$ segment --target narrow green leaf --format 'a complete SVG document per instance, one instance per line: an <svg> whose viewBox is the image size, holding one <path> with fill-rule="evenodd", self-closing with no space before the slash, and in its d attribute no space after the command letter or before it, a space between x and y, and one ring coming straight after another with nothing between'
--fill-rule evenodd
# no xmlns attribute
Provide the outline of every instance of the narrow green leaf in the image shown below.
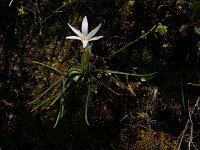
<svg viewBox="0 0 200 150"><path fill-rule="evenodd" d="M146 78L143 77L142 76L140 80L143 82L146 82Z"/></svg>
<svg viewBox="0 0 200 150"><path fill-rule="evenodd" d="M55 128L57 126L58 122L60 119L61 112L59 110L59 113L58 113L56 121L53 128Z"/></svg>
<svg viewBox="0 0 200 150"><path fill-rule="evenodd" d="M89 126L88 117L88 103L91 97L90 94L91 96L91 85L88 85L88 89L86 101L85 108L85 120L87 125Z"/></svg>
<svg viewBox="0 0 200 150"><path fill-rule="evenodd" d="M199 35L200 35L200 24L198 27L197 24L194 28L195 32Z"/></svg>
<svg viewBox="0 0 200 150"><path fill-rule="evenodd" d="M59 93L57 94L52 98L53 101L49 104L49 106L46 108L48 109L51 107L57 102L58 99L61 97L61 93ZM54 99L54 100L53 99Z"/></svg>
<svg viewBox="0 0 200 150"><path fill-rule="evenodd" d="M148 74L136 74L123 72L110 70L102 69L97 69L93 71L96 72L100 72L107 73L118 74L123 75L136 76L140 77L145 76L150 76L156 74L157 72L152 73Z"/></svg>
<svg viewBox="0 0 200 150"><path fill-rule="evenodd" d="M56 72L61 75L65 75L63 73L52 67L43 63L35 61L31 61L32 63L41 65Z"/></svg>
<svg viewBox="0 0 200 150"><path fill-rule="evenodd" d="M60 107L56 121L54 125L54 129L56 127L60 119L63 117L64 113L64 98L61 98L60 103Z"/></svg>
<svg viewBox="0 0 200 150"><path fill-rule="evenodd" d="M31 110L31 112L35 111L36 110L47 102L51 100L48 100L50 99L46 100L42 102Z"/></svg>
<svg viewBox="0 0 200 150"><path fill-rule="evenodd" d="M62 76L61 78L60 78L56 81L46 90L36 98L36 99L29 103L30 104L34 104L39 100L48 92L52 89L51 88L58 84L63 78Z"/></svg>
<svg viewBox="0 0 200 150"><path fill-rule="evenodd" d="M148 37L146 36L153 31L155 29L156 25L154 25L147 33L143 34L135 40L132 42L131 42L123 47L121 48L117 51L107 56L105 59L110 59L117 55L117 54L126 50L127 50L127 48L131 46L140 40L146 38L144 37Z"/></svg>

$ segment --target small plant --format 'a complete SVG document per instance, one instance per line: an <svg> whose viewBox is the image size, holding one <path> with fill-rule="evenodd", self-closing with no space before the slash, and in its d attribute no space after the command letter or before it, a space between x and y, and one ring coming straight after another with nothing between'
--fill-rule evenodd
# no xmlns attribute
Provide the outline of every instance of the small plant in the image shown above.
<svg viewBox="0 0 200 150"><path fill-rule="evenodd" d="M180 32L182 32L187 29L191 27L193 27L195 32L200 35L200 20L199 22L200 16L200 2L197 0L191 0L189 4L188 2L188 7L183 10L183 14L185 14L187 16L188 20L188 22L184 23L180 28Z"/></svg>
<svg viewBox="0 0 200 150"><path fill-rule="evenodd" d="M65 112L65 108L66 102L65 102L71 94L75 95L81 93L81 88L85 89L86 93L82 95L86 95L85 110L85 120L87 124L88 125L89 125L88 116L88 104L91 99L92 91L92 87L96 82L93 81L98 79L93 75L96 74L106 74L117 82L122 82L119 80L114 76L112 76L112 74L125 75L128 81L128 76L137 76L139 77L150 76L156 73L146 74L139 75L141 74L123 72L106 69L110 67L104 68L96 68L92 62L90 58L94 57L93 56L92 51L92 43L90 46L88 42L100 39L104 36L100 36L94 37L94 36L98 31L101 26L101 24L100 24L94 29L90 32L88 34L88 24L87 17L85 16L82 22L82 29L81 27L82 32L81 32L69 24L68 24L70 28L74 31L77 36L70 36L66 37L66 39L70 39L81 40L83 47L81 51L80 52L81 58L80 63L78 62L74 65L67 68L66 72L61 72L45 64L38 62L33 61L33 63L41 65L50 69L56 72L60 75L60 78L56 81L36 99L29 104L33 105L33 111L37 110L37 109L44 105L48 105L47 108L48 109L54 105L55 103L59 102L60 106L57 117L54 127L58 124L58 122L63 116ZM46 100L42 100L42 99L50 90L60 83L62 84L61 89L60 91L50 98ZM133 96L134 92L130 89L130 85L128 84L126 88ZM121 48L120 50L116 52L122 52ZM142 35L141 39L145 35ZM114 56L116 53L111 55ZM145 36L147 35L146 33Z"/></svg>
<svg viewBox="0 0 200 150"><path fill-rule="evenodd" d="M155 32L160 33L158 34L163 35L167 33L167 26L164 26L160 23L159 22L157 28L156 26Z"/></svg>

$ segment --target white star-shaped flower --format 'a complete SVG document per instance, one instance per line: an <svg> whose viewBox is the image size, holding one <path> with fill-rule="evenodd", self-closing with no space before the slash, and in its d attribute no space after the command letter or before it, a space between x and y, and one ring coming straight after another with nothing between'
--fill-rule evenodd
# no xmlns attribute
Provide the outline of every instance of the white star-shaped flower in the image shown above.
<svg viewBox="0 0 200 150"><path fill-rule="evenodd" d="M69 26L74 32L77 36L67 36L66 39L70 39L81 40L82 44L83 44L83 48L85 48L88 44L88 42L92 41L97 40L103 37L103 36L92 37L98 32L99 28L100 30L101 24L101 23L95 28L90 32L88 34L88 21L86 15L83 19L82 23L81 32L74 27L72 26L68 23Z"/></svg>

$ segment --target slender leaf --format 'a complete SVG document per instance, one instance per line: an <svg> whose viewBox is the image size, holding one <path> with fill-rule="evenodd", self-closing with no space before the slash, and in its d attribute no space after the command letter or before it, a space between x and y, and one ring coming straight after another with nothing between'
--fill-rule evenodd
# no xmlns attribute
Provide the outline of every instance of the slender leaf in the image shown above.
<svg viewBox="0 0 200 150"><path fill-rule="evenodd" d="M63 73L52 67L43 63L35 61L30 61L33 63L41 65L54 71L61 75L65 75Z"/></svg>
<svg viewBox="0 0 200 150"><path fill-rule="evenodd" d="M31 112L35 111L36 110L44 104L49 101L51 100L48 99L42 102L31 110Z"/></svg>
<svg viewBox="0 0 200 150"><path fill-rule="evenodd" d="M56 121L54 125L54 129L56 127L60 119L63 117L64 113L64 98L61 98L60 103L60 107Z"/></svg>
<svg viewBox="0 0 200 150"><path fill-rule="evenodd" d="M52 99L54 99L49 105L47 108L48 109L54 105L61 96L63 94L59 93L55 95Z"/></svg>
<svg viewBox="0 0 200 150"><path fill-rule="evenodd" d="M91 96L91 85L88 85L88 89L86 101L85 108L85 120L87 125L89 126L88 117L88 103L91 97L90 94Z"/></svg>
<svg viewBox="0 0 200 150"><path fill-rule="evenodd" d="M52 88L60 82L63 78L62 76L61 78L60 78L56 81L46 90L41 94L37 97L39 98L37 98L28 104L34 104L43 97L46 93L50 91L51 89Z"/></svg>
<svg viewBox="0 0 200 150"><path fill-rule="evenodd" d="M136 74L123 72L110 70L102 69L97 69L93 71L95 72L99 72L110 73L123 75L136 76L140 77L145 76L150 76L156 74L157 72L152 73L148 74Z"/></svg>
<svg viewBox="0 0 200 150"><path fill-rule="evenodd" d="M155 29L156 25L154 25L147 33L143 34L138 38L132 42L131 42L123 47L117 51L107 56L105 59L111 59L112 58L119 53L124 51L129 47L136 43L137 42L141 39L143 39L150 33Z"/></svg>

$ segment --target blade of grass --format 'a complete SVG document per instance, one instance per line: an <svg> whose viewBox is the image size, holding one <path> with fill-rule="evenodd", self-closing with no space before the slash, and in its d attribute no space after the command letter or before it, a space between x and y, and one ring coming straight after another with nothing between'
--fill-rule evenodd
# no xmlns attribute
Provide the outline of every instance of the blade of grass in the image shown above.
<svg viewBox="0 0 200 150"><path fill-rule="evenodd" d="M57 125L60 118L61 112L59 111L56 121L53 128L55 128Z"/></svg>
<svg viewBox="0 0 200 150"><path fill-rule="evenodd" d="M44 104L49 101L51 100L49 99L47 100L46 100L41 103L32 109L31 112L35 111L36 110Z"/></svg>
<svg viewBox="0 0 200 150"><path fill-rule="evenodd" d="M64 98L61 98L60 103L60 107L58 115L56 121L54 125L54 129L56 127L60 119L63 117L64 113Z"/></svg>
<svg viewBox="0 0 200 150"><path fill-rule="evenodd" d="M50 66L40 62L35 61L31 61L32 63L41 65L54 71L58 73L59 74L64 76L65 74L61 72Z"/></svg>
<svg viewBox="0 0 200 150"><path fill-rule="evenodd" d="M152 73L148 74L136 74L123 72L110 70L104 69L97 69L93 71L96 72L110 73L124 75L135 76L139 77L146 76L150 76L156 74L157 72Z"/></svg>
<svg viewBox="0 0 200 150"><path fill-rule="evenodd" d="M61 93L56 94L53 98L50 99L54 99L49 105L47 108L47 110L52 107L61 96Z"/></svg>
<svg viewBox="0 0 200 150"><path fill-rule="evenodd" d="M60 78L56 81L46 90L41 94L37 97L39 98L37 98L28 104L34 104L35 103L40 99L50 90L51 90L52 86L53 87L60 82L63 78L62 76L61 78Z"/></svg>
<svg viewBox="0 0 200 150"><path fill-rule="evenodd" d="M88 89L86 101L85 108L85 120L87 125L89 126L88 117L88 103L90 99L90 97L91 85L88 85Z"/></svg>

